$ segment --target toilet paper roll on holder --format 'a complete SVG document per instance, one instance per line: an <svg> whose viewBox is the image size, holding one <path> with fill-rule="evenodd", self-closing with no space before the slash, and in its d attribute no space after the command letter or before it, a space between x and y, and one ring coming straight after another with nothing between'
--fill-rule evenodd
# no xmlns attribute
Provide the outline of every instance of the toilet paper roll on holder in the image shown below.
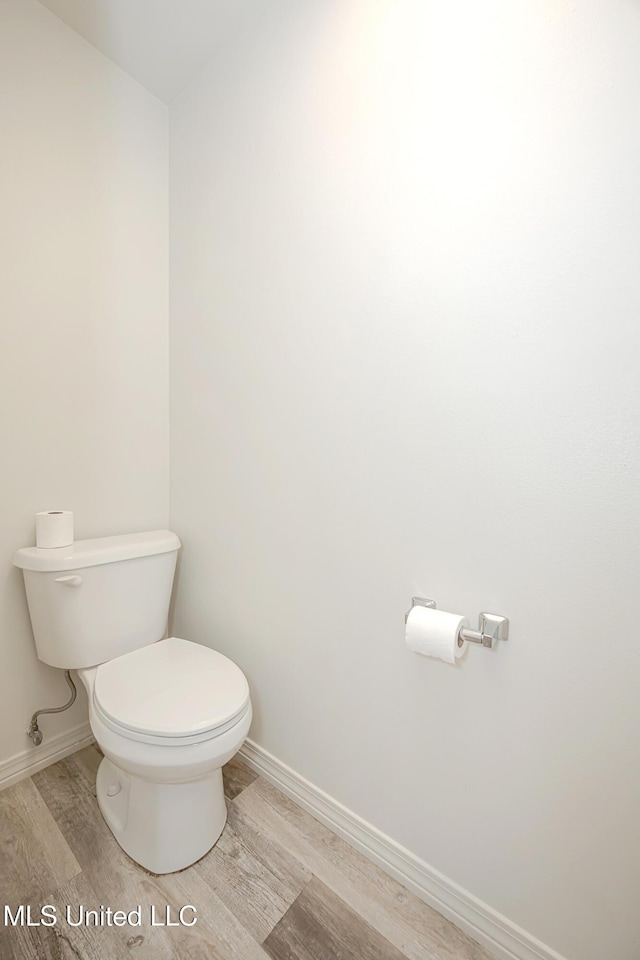
<svg viewBox="0 0 640 960"><path fill-rule="evenodd" d="M482 645L487 648L492 648L494 642L498 640L507 640L509 633L509 619L500 615L482 611L479 615L479 625L477 631L464 628L460 629L457 641L459 648L466 641ZM429 598L412 597L411 610L415 606L422 606L435 609L437 603ZM410 611L405 614L405 624L407 621Z"/></svg>

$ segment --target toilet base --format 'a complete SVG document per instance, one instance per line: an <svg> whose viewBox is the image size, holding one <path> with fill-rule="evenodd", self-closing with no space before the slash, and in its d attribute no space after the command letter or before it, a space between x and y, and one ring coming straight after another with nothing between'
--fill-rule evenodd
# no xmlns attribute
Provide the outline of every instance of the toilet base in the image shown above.
<svg viewBox="0 0 640 960"><path fill-rule="evenodd" d="M152 873L161 874L174 872L188 867L206 854L218 839L226 823L227 815L221 768L216 769L199 779L183 783L157 783L144 780L118 768L109 758L105 757L99 767L96 781L98 805L107 824L120 846L133 860Z"/></svg>

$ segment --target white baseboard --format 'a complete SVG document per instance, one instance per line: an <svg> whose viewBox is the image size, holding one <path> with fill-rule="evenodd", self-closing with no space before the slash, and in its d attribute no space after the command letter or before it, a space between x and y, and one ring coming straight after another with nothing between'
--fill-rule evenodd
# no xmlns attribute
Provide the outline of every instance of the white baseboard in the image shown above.
<svg viewBox="0 0 640 960"><path fill-rule="evenodd" d="M91 743L94 739L88 721L62 733L51 736L46 736L43 743L39 746L29 745L23 751L4 761L0 761L0 791L20 780L29 776Z"/></svg>
<svg viewBox="0 0 640 960"><path fill-rule="evenodd" d="M247 764L358 850L495 955L500 960L565 960L562 956L510 921L392 839L381 832L301 776L251 740L247 740L240 752Z"/></svg>

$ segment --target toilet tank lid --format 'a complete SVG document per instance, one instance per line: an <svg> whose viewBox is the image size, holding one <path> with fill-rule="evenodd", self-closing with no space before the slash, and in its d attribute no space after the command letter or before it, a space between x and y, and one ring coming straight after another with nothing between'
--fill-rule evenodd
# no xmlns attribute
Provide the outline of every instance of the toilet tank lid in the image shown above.
<svg viewBox="0 0 640 960"><path fill-rule="evenodd" d="M51 548L25 547L18 550L13 559L14 565L23 569L42 572L53 572L70 570L175 551L180 548L180 541L176 534L165 529L147 532L76 541L67 547Z"/></svg>

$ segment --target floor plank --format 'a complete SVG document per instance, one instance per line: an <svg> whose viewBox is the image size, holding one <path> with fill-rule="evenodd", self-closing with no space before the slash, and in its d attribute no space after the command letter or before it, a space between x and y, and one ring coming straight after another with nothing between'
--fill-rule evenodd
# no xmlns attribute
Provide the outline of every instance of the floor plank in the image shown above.
<svg viewBox="0 0 640 960"><path fill-rule="evenodd" d="M387 939L410 960L493 960L491 954L362 855L260 777L233 802L246 818L304 864L327 886Z"/></svg>
<svg viewBox="0 0 640 960"><path fill-rule="evenodd" d="M95 784L98 768L104 756L97 744L93 743L73 754L73 762L80 767L86 778L92 785L92 795L96 796Z"/></svg>
<svg viewBox="0 0 640 960"><path fill-rule="evenodd" d="M192 960L268 960L268 956L235 915L207 884L195 869L191 868L178 873L156 878L158 888L162 893L167 903L173 904L176 909L186 904L193 904L197 909L198 921L196 927L189 928L206 947L204 952L187 951L187 932L182 928L171 931L176 952L176 958Z"/></svg>
<svg viewBox="0 0 640 960"><path fill-rule="evenodd" d="M225 796L228 800L232 800L237 796L259 776L246 765L243 761L235 757L223 767L223 779Z"/></svg>
<svg viewBox="0 0 640 960"><path fill-rule="evenodd" d="M47 807L30 778L17 783L0 793L0 876L2 880L2 901L13 908L32 899L43 898L78 874L81 868Z"/></svg>
<svg viewBox="0 0 640 960"><path fill-rule="evenodd" d="M281 918L311 878L311 872L284 851L267 836L254 829L230 803L227 825L213 850L196 865L197 871L257 941L262 942Z"/></svg>
<svg viewBox="0 0 640 960"><path fill-rule="evenodd" d="M33 776L33 781L82 869L86 870L93 866L100 869L120 860L120 848L100 813L94 793L95 782L93 776L86 769L86 763L72 755L40 771Z"/></svg>
<svg viewBox="0 0 640 960"><path fill-rule="evenodd" d="M77 920L78 905L82 904L91 910L100 905L85 876L79 875L50 896L46 902L56 907L56 926L32 926L0 927L0 955L3 960L122 960L129 952L126 942L136 935L131 927L70 926L66 921L65 911L68 904L72 911L72 920ZM32 920L38 918L42 900L32 903Z"/></svg>
<svg viewBox="0 0 640 960"><path fill-rule="evenodd" d="M403 955L377 931L352 910L337 896L318 880L313 878L263 944L265 949L273 960L327 960L404 960Z"/></svg>
<svg viewBox="0 0 640 960"><path fill-rule="evenodd" d="M292 855L270 835L262 832L238 810L236 804L232 802L229 806L228 822L251 848L254 853L263 863L267 864L272 874L285 886L290 889L293 899L297 895L311 878L311 870Z"/></svg>
<svg viewBox="0 0 640 960"><path fill-rule="evenodd" d="M66 904L71 905L72 920L78 920L78 905L82 904L88 909L99 909L106 899L99 897L84 875L80 875L48 901L57 907L57 927L24 927L6 928L0 931L0 957L4 960L114 960L122 960L130 956L136 960L238 960L267 960L267 956L222 904L214 904L218 909L208 912L204 900L211 901L211 893L199 878L176 874L151 881L154 895L137 902L130 900L125 904L115 895L106 901L114 909L134 909L140 904L140 926L70 926L65 919ZM167 918L166 909L168 905L172 922L178 918L180 907L192 903L201 905L197 909L197 921L193 926L157 927L151 925L150 904L156 905L156 921ZM190 911L184 918L189 920L195 915Z"/></svg>

